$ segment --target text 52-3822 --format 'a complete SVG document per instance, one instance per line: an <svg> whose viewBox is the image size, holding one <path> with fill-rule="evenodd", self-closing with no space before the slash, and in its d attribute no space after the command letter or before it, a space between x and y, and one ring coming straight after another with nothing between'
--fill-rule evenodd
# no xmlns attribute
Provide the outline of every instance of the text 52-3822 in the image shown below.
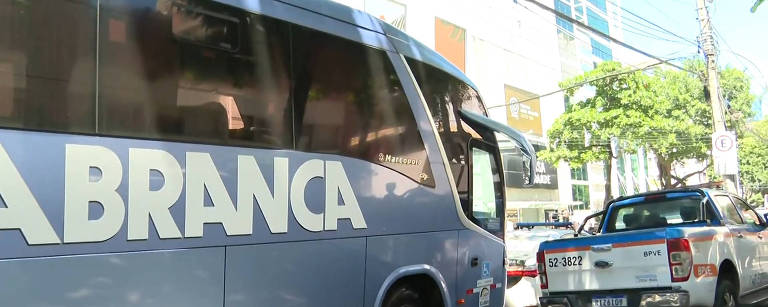
<svg viewBox="0 0 768 307"><path fill-rule="evenodd" d="M548 258L548 267L552 268L557 267L562 267L581 266L583 261L582 256L565 256L561 257Z"/></svg>

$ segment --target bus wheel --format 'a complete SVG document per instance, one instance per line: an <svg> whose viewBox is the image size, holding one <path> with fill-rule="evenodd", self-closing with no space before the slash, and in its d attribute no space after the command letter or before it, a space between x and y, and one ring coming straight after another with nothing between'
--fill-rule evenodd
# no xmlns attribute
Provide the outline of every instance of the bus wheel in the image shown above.
<svg viewBox="0 0 768 307"><path fill-rule="evenodd" d="M389 292L388 296L384 300L382 307L422 307L426 306L424 299L415 289L407 284L400 284L394 286Z"/></svg>

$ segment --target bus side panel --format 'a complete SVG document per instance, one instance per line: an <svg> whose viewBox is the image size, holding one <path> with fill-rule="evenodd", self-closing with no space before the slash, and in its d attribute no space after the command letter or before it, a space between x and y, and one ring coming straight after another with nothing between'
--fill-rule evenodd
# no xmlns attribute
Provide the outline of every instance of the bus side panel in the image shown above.
<svg viewBox="0 0 768 307"><path fill-rule="evenodd" d="M0 259L29 257L89 254L231 245L244 245L290 241L299 241L416 232L453 230L460 226L452 199L446 193L447 187L436 189L423 186L388 168L357 159L332 155L297 152L165 142L20 131L0 130L0 146L6 150L12 162L47 218L35 222L42 225L49 222L59 238L63 239L65 205L61 198L66 194L65 164L78 157L66 155L67 144L94 145L110 150L119 158L122 165L121 185L116 190L126 207L120 230L108 240L94 243L31 245L27 244L21 231L14 229L0 230ZM188 236L182 239L160 239L156 229L157 220L140 226L149 228L146 239L128 240L127 225L130 219L128 211L132 205L128 196L130 167L129 152L131 148L160 150L171 154L183 170L187 170L186 154L194 152L210 156L225 188L226 194L220 193L221 198L228 198L233 203L211 201L209 193L205 193L204 205L233 206L238 203L238 156L253 157L258 164L270 192L274 190L274 158L289 159L288 171L281 176L287 176L291 187L302 184L306 202L300 205L318 214L325 213L325 178L316 178L304 183L293 180L298 168L309 160L316 159L341 162L354 193L367 227L354 229L349 219L338 219L337 230L309 231L298 224L292 209L288 208L288 215L273 222L287 224L286 233L271 233L257 200L253 200L252 235L227 235L221 223L204 223L202 237ZM200 179L185 173L183 191L169 211L173 219L169 226L175 227L185 236L190 225L186 225L186 189L190 188L188 181ZM98 205L89 211L92 220L99 217ZM153 189L158 189L163 180L153 180ZM6 198L7 206L23 206L23 203L12 203ZM7 184L8 176L0 176L0 184ZM198 189L194 193L203 194L208 189Z"/></svg>
<svg viewBox="0 0 768 307"><path fill-rule="evenodd" d="M340 306L359 307L363 298L365 249L365 238L352 238L348 239L325 240L227 247L225 307L248 306Z"/></svg>
<svg viewBox="0 0 768 307"><path fill-rule="evenodd" d="M120 307L125 306L198 306L203 307L222 306L224 289L224 248L196 248L196 249L100 255L6 260L0 261L0 276L4 282L0 290L1 305L18 307L49 306L67 307L98 306Z"/></svg>
<svg viewBox="0 0 768 307"><path fill-rule="evenodd" d="M374 237L368 237L366 269L366 281L365 306L373 306L377 296L385 281L392 273L403 267L414 265L426 264L436 269L442 276L449 291L455 288L456 267L457 261L456 256L458 237L457 231L438 232ZM455 297L453 293L448 293L451 298ZM450 306L450 302L446 302L445 306Z"/></svg>
<svg viewBox="0 0 768 307"><path fill-rule="evenodd" d="M502 306L504 302L504 295L506 280L506 270L503 259L504 249L504 243L499 240L493 240L484 235L472 230L461 230L459 234L457 291L459 295L457 299L465 299L467 306ZM485 291L490 291L488 304L481 304L480 300L485 287ZM468 294L471 288L473 294Z"/></svg>

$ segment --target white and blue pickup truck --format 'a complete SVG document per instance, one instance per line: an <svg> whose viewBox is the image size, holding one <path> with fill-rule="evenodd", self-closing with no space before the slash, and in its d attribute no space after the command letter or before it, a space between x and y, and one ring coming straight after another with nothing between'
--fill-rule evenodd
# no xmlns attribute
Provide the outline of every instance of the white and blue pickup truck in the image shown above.
<svg viewBox="0 0 768 307"><path fill-rule="evenodd" d="M586 218L600 218L599 231L592 236L579 236L575 237L544 242L540 244L537 259L542 295L539 300L542 307L598 306L733 306L763 302L768 295L768 231L764 217L759 216L756 211L740 198L721 191L704 189L681 189L654 192L618 198L610 202L605 210Z"/></svg>

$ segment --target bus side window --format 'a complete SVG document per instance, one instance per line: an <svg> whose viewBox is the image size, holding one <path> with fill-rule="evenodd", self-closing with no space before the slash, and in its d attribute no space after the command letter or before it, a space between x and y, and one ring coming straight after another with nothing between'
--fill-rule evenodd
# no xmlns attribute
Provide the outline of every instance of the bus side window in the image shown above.
<svg viewBox="0 0 768 307"><path fill-rule="evenodd" d="M295 86L294 95L296 150L338 154L377 163L400 173L423 185L434 186L431 169L416 121L400 82L386 52L317 31L297 26L292 26Z"/></svg>
<svg viewBox="0 0 768 307"><path fill-rule="evenodd" d="M148 1L114 0L102 4L101 20L99 77L100 133L221 144L277 148L292 148L289 59L289 25L284 22L210 1L196 0L172 1Z"/></svg>
<svg viewBox="0 0 768 307"><path fill-rule="evenodd" d="M95 63L96 7L94 1L0 1L0 78L0 126L39 130L94 133L95 124Z"/></svg>

